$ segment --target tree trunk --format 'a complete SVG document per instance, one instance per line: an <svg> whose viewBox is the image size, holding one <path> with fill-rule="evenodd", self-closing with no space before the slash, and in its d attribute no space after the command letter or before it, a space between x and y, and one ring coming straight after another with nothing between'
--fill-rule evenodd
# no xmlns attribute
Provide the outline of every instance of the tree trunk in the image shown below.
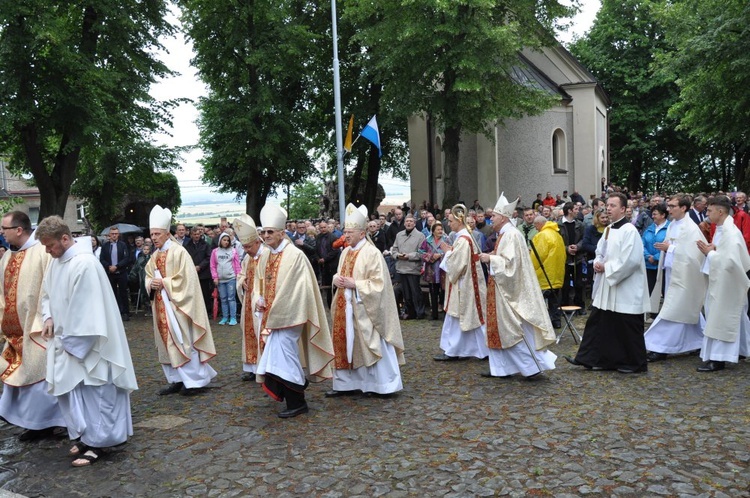
<svg viewBox="0 0 750 498"><path fill-rule="evenodd" d="M252 174L248 176L247 183L246 206L246 213L250 215L259 227L261 225L260 216L260 212L266 201L270 188L270 181L264 178L261 181L260 186L258 183L258 179L260 175L257 176Z"/></svg>
<svg viewBox="0 0 750 498"><path fill-rule="evenodd" d="M443 145L443 150L445 155L444 174L443 183L444 181L444 196L442 202L445 208L451 207L457 203L460 199L460 189L458 180L460 136L461 130L460 126L448 127L444 130L445 139Z"/></svg>
<svg viewBox="0 0 750 498"><path fill-rule="evenodd" d="M362 151L357 154L357 162L354 173L351 175L350 189L347 196L347 203L353 203L357 204L357 199L358 201L361 182L364 171L367 158L366 155L366 151Z"/></svg>
<svg viewBox="0 0 750 498"><path fill-rule="evenodd" d="M381 159L378 155L377 148L373 145L371 145L370 150L367 171L365 189L362 201L367 207L369 213L373 213L377 210L377 205L376 201L378 192L378 186L379 174L381 167Z"/></svg>
<svg viewBox="0 0 750 498"><path fill-rule="evenodd" d="M643 159L640 157L631 160L631 167L629 171L627 180L626 185L629 191L633 192L637 192L640 188L641 179L643 167Z"/></svg>

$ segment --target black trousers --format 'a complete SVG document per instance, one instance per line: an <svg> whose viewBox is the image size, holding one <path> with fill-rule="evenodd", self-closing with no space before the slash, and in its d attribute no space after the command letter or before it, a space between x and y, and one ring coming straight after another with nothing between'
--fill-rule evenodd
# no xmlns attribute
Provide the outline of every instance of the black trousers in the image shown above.
<svg viewBox="0 0 750 498"><path fill-rule="evenodd" d="M128 276L127 271L124 270L114 274L108 273L108 277L120 311L122 315L129 315Z"/></svg>
<svg viewBox="0 0 750 498"><path fill-rule="evenodd" d="M423 318L425 314L425 310L420 283L420 275L404 274L400 274L400 278L404 296L404 302L407 313L410 317Z"/></svg>
<svg viewBox="0 0 750 498"><path fill-rule="evenodd" d="M442 288L440 283L429 283L430 297L431 306L432 314L432 319L437 319L439 311L441 308L444 301L444 291Z"/></svg>
<svg viewBox="0 0 750 498"><path fill-rule="evenodd" d="M562 291L562 305L571 305L580 306L583 310L585 306L583 296L583 286L577 273L575 265L565 265L565 276ZM571 303L570 297L571 289L574 289L574 297Z"/></svg>
<svg viewBox="0 0 750 498"><path fill-rule="evenodd" d="M305 405L305 390L309 384L306 380L305 385L299 385L285 380L275 375L266 373L263 385L264 391L277 401L286 401L288 409L295 409Z"/></svg>
<svg viewBox="0 0 750 498"><path fill-rule="evenodd" d="M549 289L543 291L543 295L547 302L548 309L548 313L551 321L555 324L559 325L561 321L561 317L560 302L559 298L560 294L560 289Z"/></svg>
<svg viewBox="0 0 750 498"><path fill-rule="evenodd" d="M213 307L213 300L211 294L212 288L211 290L212 280L210 279L199 279L200 284L203 297L209 317L212 317Z"/></svg>

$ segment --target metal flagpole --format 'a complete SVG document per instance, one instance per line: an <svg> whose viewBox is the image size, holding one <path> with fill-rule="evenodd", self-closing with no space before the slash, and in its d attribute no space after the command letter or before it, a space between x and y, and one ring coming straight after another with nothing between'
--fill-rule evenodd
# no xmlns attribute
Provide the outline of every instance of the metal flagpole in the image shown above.
<svg viewBox="0 0 750 498"><path fill-rule="evenodd" d="M345 205L343 155L343 147L341 109L340 82L338 53L337 36L337 21L336 0L331 0L332 18L333 54L334 88L335 120L338 187L339 215L339 220L343 225L344 221Z"/></svg>

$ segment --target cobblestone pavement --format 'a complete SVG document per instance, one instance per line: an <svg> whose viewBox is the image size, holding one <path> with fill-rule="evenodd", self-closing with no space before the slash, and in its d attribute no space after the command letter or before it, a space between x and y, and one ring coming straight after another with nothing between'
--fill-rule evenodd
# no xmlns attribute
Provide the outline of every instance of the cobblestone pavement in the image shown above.
<svg viewBox="0 0 750 498"><path fill-rule="evenodd" d="M750 411L748 405L750 363L742 362L718 373L697 374L698 357L686 356L651 365L648 374L635 375L589 371L568 365L561 356L577 349L569 335L551 349L558 355L557 369L539 380L481 378L488 363L477 360L446 363L431 360L438 350L441 322L413 321L403 323L407 362L402 371L405 388L396 398L323 398L331 382L314 385L308 390L309 414L285 421L275 415L283 406L269 399L256 384L240 381L239 327L213 327L218 354L212 364L220 374L207 392L195 397L155 395L165 381L156 357L150 319L138 316L126 324L140 389L131 396L135 433L128 444L107 454L102 461L89 468L71 468L67 438L19 444L20 429L0 423L0 488L27 496L155 496L398 497L405 496L454 497L477 496L750 496ZM584 320L576 319L580 331Z"/></svg>

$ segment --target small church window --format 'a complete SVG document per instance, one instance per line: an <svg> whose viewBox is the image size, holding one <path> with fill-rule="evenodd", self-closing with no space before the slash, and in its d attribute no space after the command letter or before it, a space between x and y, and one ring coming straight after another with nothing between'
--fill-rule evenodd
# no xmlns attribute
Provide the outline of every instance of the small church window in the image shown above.
<svg viewBox="0 0 750 498"><path fill-rule="evenodd" d="M554 173L567 173L567 149L564 131L558 128L554 132L552 138L552 164Z"/></svg>

